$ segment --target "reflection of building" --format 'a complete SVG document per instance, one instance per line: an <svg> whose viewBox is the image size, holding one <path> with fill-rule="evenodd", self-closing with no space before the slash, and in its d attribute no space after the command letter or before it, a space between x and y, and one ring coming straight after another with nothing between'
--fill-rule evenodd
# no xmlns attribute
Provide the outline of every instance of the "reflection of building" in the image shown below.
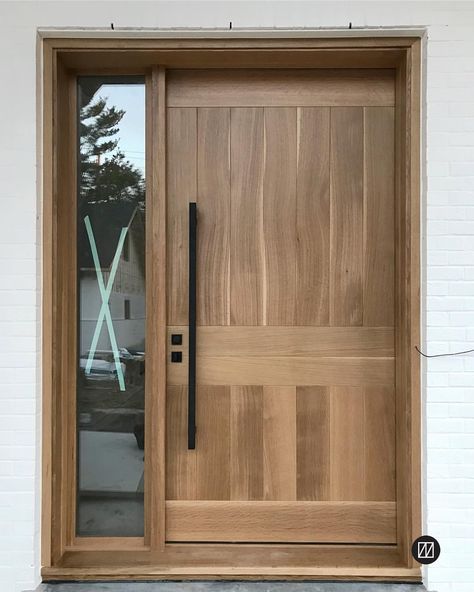
<svg viewBox="0 0 474 592"><path fill-rule="evenodd" d="M139 537L143 533L143 447L138 446L137 432L143 437L144 413L144 356L130 355L124 348L132 353L145 351L145 220L143 211L133 203L122 200L89 204L80 209L78 245L78 258L80 301L80 330L81 370L86 368L86 357L90 349L102 304L102 299L90 241L86 231L85 218L88 216L101 268L104 286L108 286L117 249L120 253L108 302L126 386L119 391L109 332L104 319L90 374L86 376L86 382L79 381L78 395L79 425L78 503L77 526L80 535L119 535L125 532ZM128 230L121 248L119 238L124 227Z"/></svg>
<svg viewBox="0 0 474 592"><path fill-rule="evenodd" d="M105 286L107 286L111 266L118 245L121 228L128 228L109 300L109 305L118 347L133 350L144 351L145 319L145 221L143 212L134 204L123 202L114 202L107 204L90 204L87 209L96 243ZM83 357L89 350L102 302L91 250L83 221L86 214L82 214L79 223L79 242L78 259L80 294L80 352ZM111 350L111 344L106 325L103 323L97 350Z"/></svg>

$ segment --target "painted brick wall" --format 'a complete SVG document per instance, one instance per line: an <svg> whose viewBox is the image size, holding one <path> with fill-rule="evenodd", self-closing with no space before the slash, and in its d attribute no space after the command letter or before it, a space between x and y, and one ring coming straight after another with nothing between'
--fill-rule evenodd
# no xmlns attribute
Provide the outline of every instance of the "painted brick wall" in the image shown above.
<svg viewBox="0 0 474 592"><path fill-rule="evenodd" d="M423 227L426 252L423 271L424 348L431 353L474 347L474 5L470 2L186 2L48 2L40 0L35 2L0 2L0 306L0 589L4 592L16 592L33 587L39 580L39 455L40 451L39 324L40 271L36 155L36 48L38 27L108 27L113 20L115 27L226 27L232 19L234 28L257 27L347 27L350 21L354 27L427 27L427 41L425 49L426 100L425 119L426 170ZM471 592L474 588L474 362L473 356L431 359L425 366L426 462L424 489L426 531L442 540L442 554L438 562L424 572L427 588L441 592Z"/></svg>

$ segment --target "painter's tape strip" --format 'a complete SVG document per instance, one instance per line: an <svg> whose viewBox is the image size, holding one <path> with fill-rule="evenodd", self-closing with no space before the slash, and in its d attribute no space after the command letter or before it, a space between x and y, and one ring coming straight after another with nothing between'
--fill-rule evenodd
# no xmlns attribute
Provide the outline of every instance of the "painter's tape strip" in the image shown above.
<svg viewBox="0 0 474 592"><path fill-rule="evenodd" d="M101 294L102 302L95 329L86 365L86 374L90 374L91 369L99 338L103 322L105 317L111 343L120 390L125 391L125 382L114 329L109 306L109 300L118 266L125 239L128 229L127 227L122 228L110 272L107 287L105 287L96 244L89 216L85 216L84 221L91 248L92 255L96 272L99 289Z"/></svg>

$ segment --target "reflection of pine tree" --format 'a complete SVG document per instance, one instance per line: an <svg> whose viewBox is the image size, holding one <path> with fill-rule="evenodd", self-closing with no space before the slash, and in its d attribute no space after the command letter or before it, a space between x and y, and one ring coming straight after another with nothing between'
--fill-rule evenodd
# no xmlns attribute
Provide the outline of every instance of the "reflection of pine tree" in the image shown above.
<svg viewBox="0 0 474 592"><path fill-rule="evenodd" d="M144 206L145 192L144 179L141 171L126 159L124 154L118 148L119 140L116 136L119 131L118 126L126 111L107 106L107 99L100 98L82 107L80 113L80 148L81 170L80 195L83 208L93 204L102 209L107 204L127 202L139 206L141 210Z"/></svg>

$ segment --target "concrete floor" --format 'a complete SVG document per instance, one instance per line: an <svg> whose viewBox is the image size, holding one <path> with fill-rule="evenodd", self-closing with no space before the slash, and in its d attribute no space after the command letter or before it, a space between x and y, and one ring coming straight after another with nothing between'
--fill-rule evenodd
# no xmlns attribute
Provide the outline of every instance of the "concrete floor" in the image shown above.
<svg viewBox="0 0 474 592"><path fill-rule="evenodd" d="M35 592L426 592L426 588L419 584L356 583L334 582L233 582L212 581L205 582L111 582L103 583L99 582L81 583L59 583L41 584Z"/></svg>

